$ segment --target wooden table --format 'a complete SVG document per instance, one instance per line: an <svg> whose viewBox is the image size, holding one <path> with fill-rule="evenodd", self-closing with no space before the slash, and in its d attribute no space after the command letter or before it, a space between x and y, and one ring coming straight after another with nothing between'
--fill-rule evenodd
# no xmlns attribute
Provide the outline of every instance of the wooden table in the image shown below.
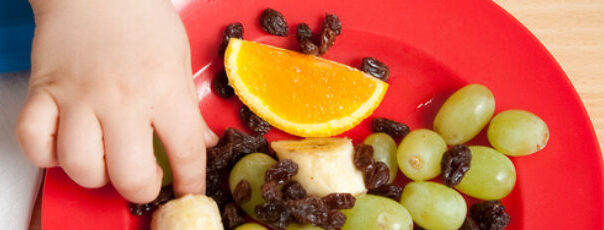
<svg viewBox="0 0 604 230"><path fill-rule="evenodd" d="M599 139L600 147L604 147L604 0L575 0L571 1L559 0L496 0L494 1L513 15L538 37L541 42L546 46L566 72L581 97L590 116ZM32 217L30 229L40 229L40 194Z"/></svg>

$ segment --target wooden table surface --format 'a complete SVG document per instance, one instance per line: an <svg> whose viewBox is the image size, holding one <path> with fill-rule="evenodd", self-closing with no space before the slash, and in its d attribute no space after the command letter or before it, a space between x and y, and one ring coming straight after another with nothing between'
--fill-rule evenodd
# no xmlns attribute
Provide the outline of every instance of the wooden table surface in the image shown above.
<svg viewBox="0 0 604 230"><path fill-rule="evenodd" d="M538 38L553 55L563 68L574 85L585 105L595 128L601 148L604 147L604 0L527 0L496 0L494 1L513 15L538 37ZM32 216L30 229L40 229L40 194Z"/></svg>

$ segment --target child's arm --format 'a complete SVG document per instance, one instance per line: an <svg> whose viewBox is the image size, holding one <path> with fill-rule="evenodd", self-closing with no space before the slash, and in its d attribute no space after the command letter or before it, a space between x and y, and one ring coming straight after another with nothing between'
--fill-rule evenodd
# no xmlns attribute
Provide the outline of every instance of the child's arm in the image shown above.
<svg viewBox="0 0 604 230"><path fill-rule="evenodd" d="M36 165L43 167L61 166L69 176L80 185L91 188L103 186L109 179L115 188L128 200L141 203L153 200L160 189L162 173L154 159L152 143L152 134L154 129L166 147L172 165L175 191L180 195L187 193L203 193L205 188L205 145L216 143L216 136L207 128L198 109L196 95L191 75L189 47L187 37L180 19L168 0L97 0L83 1L61 0L30 0L35 14L36 26L32 55L32 69L28 99L20 114L17 129L18 138L25 153Z"/></svg>

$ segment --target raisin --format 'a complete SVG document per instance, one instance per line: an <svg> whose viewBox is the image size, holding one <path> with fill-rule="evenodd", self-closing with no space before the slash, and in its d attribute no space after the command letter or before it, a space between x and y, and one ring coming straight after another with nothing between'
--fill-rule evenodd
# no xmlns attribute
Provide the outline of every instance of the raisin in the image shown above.
<svg viewBox="0 0 604 230"><path fill-rule="evenodd" d="M288 224L292 223L293 219L292 214L289 207L285 203L279 202L273 203L264 203L256 206L254 211L259 220L275 229L282 230L286 228Z"/></svg>
<svg viewBox="0 0 604 230"><path fill-rule="evenodd" d="M322 24L323 24L323 28L328 28L333 31L334 31L335 35L339 35L341 34L342 26L340 21L337 15L333 14L326 14Z"/></svg>
<svg viewBox="0 0 604 230"><path fill-rule="evenodd" d="M361 70L373 76L378 79L382 80L383 81L387 81L389 77L389 73L390 73L388 66L382 62L372 57L366 57L362 59L362 61Z"/></svg>
<svg viewBox="0 0 604 230"><path fill-rule="evenodd" d="M233 200L230 191L227 190L229 189L220 189L222 190L218 190L212 194L206 193L206 195L212 198L217 204L217 206L221 209L219 210L224 210L225 206L229 203L234 201Z"/></svg>
<svg viewBox="0 0 604 230"><path fill-rule="evenodd" d="M232 128L227 128L216 146L207 149L207 155L208 159L207 164L207 170L213 170L222 169L237 162L241 158L249 153L260 152L268 153L268 143L264 137L260 136L251 136Z"/></svg>
<svg viewBox="0 0 604 230"><path fill-rule="evenodd" d="M373 154L374 154L374 150L372 146L370 145L364 144L360 144L355 147L355 150L353 162L356 168L361 170L365 170L368 166L374 163Z"/></svg>
<svg viewBox="0 0 604 230"><path fill-rule="evenodd" d="M288 26L282 14L274 9L267 8L261 13L260 20L261 28L266 32L273 35L284 36L288 36Z"/></svg>
<svg viewBox="0 0 604 230"><path fill-rule="evenodd" d="M267 169L265 176L265 182L275 181L279 185L283 184L289 181L293 176L297 174L298 170L298 165L294 162L288 159L283 159L285 160L281 160L274 165Z"/></svg>
<svg viewBox="0 0 604 230"><path fill-rule="evenodd" d="M308 25L305 23L301 23L297 25L297 30L296 37L299 42L301 42L304 40L308 40L312 39L312 32Z"/></svg>
<svg viewBox="0 0 604 230"><path fill-rule="evenodd" d="M227 203L222 214L222 221L225 228L230 230L234 229L245 222L244 216L242 212L236 204L232 203Z"/></svg>
<svg viewBox="0 0 604 230"><path fill-rule="evenodd" d="M374 132L383 132L389 135L394 138L397 138L406 136L410 131L409 127L405 124L398 122L385 118L374 118L372 121L372 128Z"/></svg>
<svg viewBox="0 0 604 230"><path fill-rule="evenodd" d="M251 189L250 185L248 181L244 179L242 179L236 186L233 192L233 198L236 203L241 204L246 202L250 200L251 198Z"/></svg>
<svg viewBox="0 0 604 230"><path fill-rule="evenodd" d="M237 38L242 39L244 31L243 26L240 22L236 22L228 25L227 26L223 32L223 40L221 45L219 49L219 53L221 56L224 55L224 51L225 51L228 44L230 38Z"/></svg>
<svg viewBox="0 0 604 230"><path fill-rule="evenodd" d="M211 194L220 189L221 185L221 180L220 175L217 170L206 170L206 193Z"/></svg>
<svg viewBox="0 0 604 230"><path fill-rule="evenodd" d="M460 230L480 230L478 226L472 218L468 216L465 220L463 224L459 229Z"/></svg>
<svg viewBox="0 0 604 230"><path fill-rule="evenodd" d="M310 196L303 199L292 201L287 202L292 215L296 223L303 225L307 224L311 224L320 226L325 223L328 219L328 215L329 209L327 209L321 199L317 197Z"/></svg>
<svg viewBox="0 0 604 230"><path fill-rule="evenodd" d="M400 186L392 184L386 184L374 189L369 190L368 193L371 194L378 195L390 198L396 201L399 201L403 189Z"/></svg>
<svg viewBox="0 0 604 230"><path fill-rule="evenodd" d="M302 53L311 55L315 55L315 56L319 54L319 48L309 39L305 39L307 40L302 40L300 43L300 49Z"/></svg>
<svg viewBox="0 0 604 230"><path fill-rule="evenodd" d="M321 198L322 202L326 205L327 208L332 209L349 209L353 207L356 201L356 198L349 193L331 193Z"/></svg>
<svg viewBox="0 0 604 230"><path fill-rule="evenodd" d="M161 188L160 192L156 198L152 201L148 203L142 204L130 203L129 205L129 209L132 214L135 215L139 216L151 211L155 210L157 208L161 205L175 198L173 190L171 186L166 186Z"/></svg>
<svg viewBox="0 0 604 230"><path fill-rule="evenodd" d="M283 200L283 194L280 189L278 184L274 181L270 181L265 183L261 186L261 193L264 200L268 202L275 202Z"/></svg>
<svg viewBox="0 0 604 230"><path fill-rule="evenodd" d="M444 153L441 162L442 179L445 185L452 187L460 183L463 178L465 174L470 168L472 156L470 150L467 146L463 145L456 145Z"/></svg>
<svg viewBox="0 0 604 230"><path fill-rule="evenodd" d="M319 54L323 55L324 54L334 45L336 36L337 36L335 32L332 30L328 28L324 28L321 33L320 35L320 39Z"/></svg>
<svg viewBox="0 0 604 230"><path fill-rule="evenodd" d="M372 164L365 169L365 175L364 179L366 188L370 190L375 189L386 184L388 182L389 178L389 168L384 162L378 161Z"/></svg>
<svg viewBox="0 0 604 230"><path fill-rule="evenodd" d="M326 229L339 229L344 225L346 221L346 217L341 211L337 210L330 210L326 223L325 223L320 226Z"/></svg>
<svg viewBox="0 0 604 230"><path fill-rule="evenodd" d="M481 230L500 230L505 228L509 224L510 220L510 216L505 212L505 208L501 202L497 200L493 200L489 201L486 201L479 203L474 204L470 209L470 214L472 218L476 223Z"/></svg>
<svg viewBox="0 0 604 230"><path fill-rule="evenodd" d="M234 89L229 85L227 76L225 71L223 69L222 71L218 72L212 82L212 88L215 93L220 97L224 99L228 99L234 95Z"/></svg>
<svg viewBox="0 0 604 230"><path fill-rule="evenodd" d="M285 200L295 200L304 198L307 194L305 189L304 189L302 185L297 182L293 181L291 181L284 185L283 189L282 187L282 192Z"/></svg>
<svg viewBox="0 0 604 230"><path fill-rule="evenodd" d="M242 106L239 112L240 119L245 125L246 126L255 133L259 135L263 135L267 133L271 130L269 129L271 128L270 124L255 114L246 106Z"/></svg>

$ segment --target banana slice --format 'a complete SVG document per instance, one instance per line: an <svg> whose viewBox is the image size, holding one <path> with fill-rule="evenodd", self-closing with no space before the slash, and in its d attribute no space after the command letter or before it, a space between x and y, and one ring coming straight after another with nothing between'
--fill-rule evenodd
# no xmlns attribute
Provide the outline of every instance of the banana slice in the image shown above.
<svg viewBox="0 0 604 230"><path fill-rule="evenodd" d="M217 205L214 200L204 195L188 195L171 201L165 204L155 211L152 218L151 226L151 230L223 230L223 226L221 222L221 217Z"/></svg>
<svg viewBox="0 0 604 230"><path fill-rule="evenodd" d="M356 169L353 163L353 159L354 149L351 140L346 138L310 138L302 140L276 141L271 143L271 147L275 150L279 159L290 159L298 164L298 174L292 178L302 185L306 190L308 194L322 197L330 193L350 193L353 195L359 195L366 192L362 172Z"/></svg>

